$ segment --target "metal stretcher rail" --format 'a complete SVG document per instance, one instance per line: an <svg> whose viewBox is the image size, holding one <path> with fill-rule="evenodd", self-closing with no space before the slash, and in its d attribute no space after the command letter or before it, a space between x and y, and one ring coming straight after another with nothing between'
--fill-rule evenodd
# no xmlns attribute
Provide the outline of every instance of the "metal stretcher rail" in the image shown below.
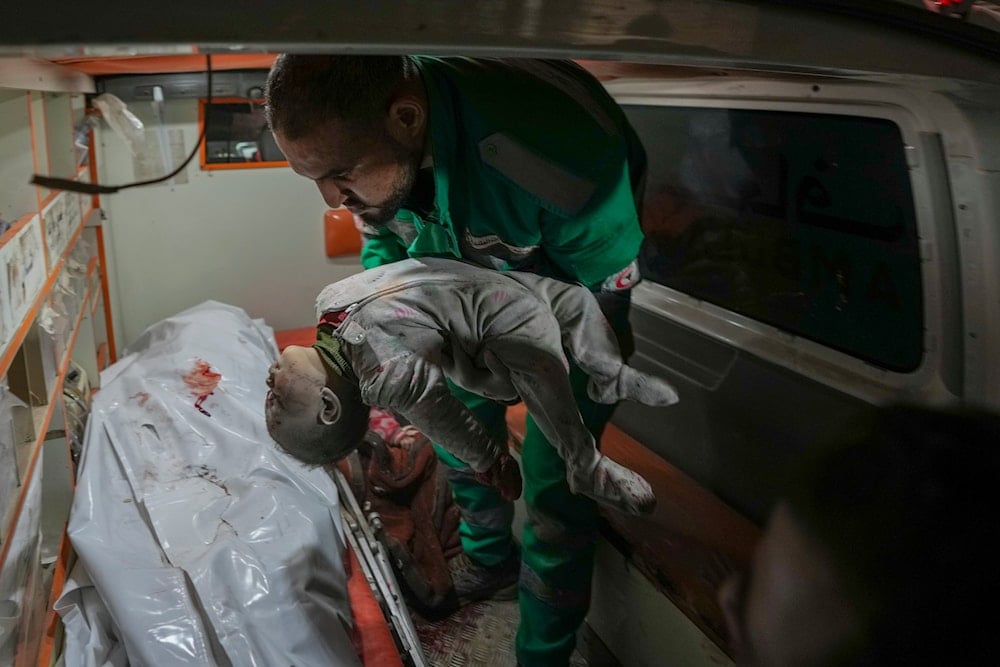
<svg viewBox="0 0 1000 667"><path fill-rule="evenodd" d="M384 549L376 537L373 528L377 529L380 524L379 516L375 512L366 517L346 479L339 469L330 465L328 469L335 482L341 499L341 514L347 529L345 533L348 543L357 555L366 579L369 584L390 624L390 628L406 664L415 667L428 667L419 639Z"/></svg>

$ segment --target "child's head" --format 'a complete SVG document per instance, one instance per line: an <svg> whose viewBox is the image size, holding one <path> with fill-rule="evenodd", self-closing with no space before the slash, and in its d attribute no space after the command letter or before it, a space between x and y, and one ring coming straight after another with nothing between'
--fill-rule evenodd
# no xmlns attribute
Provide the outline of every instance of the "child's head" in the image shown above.
<svg viewBox="0 0 1000 667"><path fill-rule="evenodd" d="M313 348L292 345L285 348L278 359L269 369L267 380L269 391L265 400L265 418L268 432L283 450L304 463L312 465L324 465L343 458L356 448L367 430L369 408L362 403L356 386L336 373L328 371L318 352Z"/></svg>

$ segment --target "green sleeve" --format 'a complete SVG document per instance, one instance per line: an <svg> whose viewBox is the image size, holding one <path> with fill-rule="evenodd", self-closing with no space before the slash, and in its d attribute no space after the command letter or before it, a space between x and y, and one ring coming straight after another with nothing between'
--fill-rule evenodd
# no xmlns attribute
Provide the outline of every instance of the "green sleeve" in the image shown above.
<svg viewBox="0 0 1000 667"><path fill-rule="evenodd" d="M407 258L407 250L400 238L387 230L376 236L366 236L361 252L361 263L363 268L367 269L398 261Z"/></svg>
<svg viewBox="0 0 1000 667"><path fill-rule="evenodd" d="M549 211L543 211L540 224L544 248L547 256L563 271L593 291L599 290L604 280L625 268L637 257L643 237L630 184L626 173L611 189L595 195L591 203L573 217L565 217Z"/></svg>

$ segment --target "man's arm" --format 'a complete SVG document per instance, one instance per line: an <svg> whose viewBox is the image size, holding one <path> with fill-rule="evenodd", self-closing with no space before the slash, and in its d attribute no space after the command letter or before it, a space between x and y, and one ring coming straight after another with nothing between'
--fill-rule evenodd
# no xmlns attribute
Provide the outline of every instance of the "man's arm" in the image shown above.
<svg viewBox="0 0 1000 667"><path fill-rule="evenodd" d="M598 190L584 208L572 216L562 216L550 211L544 211L540 217L541 244L547 257L568 276L595 292L611 287L638 255L643 238L628 173L628 168L624 165L617 181ZM626 275L617 290L631 287Z"/></svg>

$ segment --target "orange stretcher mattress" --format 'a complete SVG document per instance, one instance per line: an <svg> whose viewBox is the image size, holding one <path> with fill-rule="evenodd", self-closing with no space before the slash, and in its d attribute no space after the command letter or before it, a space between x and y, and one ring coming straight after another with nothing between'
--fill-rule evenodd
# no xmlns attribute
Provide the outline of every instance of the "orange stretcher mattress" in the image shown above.
<svg viewBox="0 0 1000 667"><path fill-rule="evenodd" d="M283 350L289 345L295 345L307 347L311 346L316 340L316 326L275 331L275 337L279 351Z"/></svg>
<svg viewBox="0 0 1000 667"><path fill-rule="evenodd" d="M354 623L354 639L359 657L364 667L402 667L403 663L382 611L366 578L356 555L352 549L348 547L349 564L348 593L350 599Z"/></svg>

